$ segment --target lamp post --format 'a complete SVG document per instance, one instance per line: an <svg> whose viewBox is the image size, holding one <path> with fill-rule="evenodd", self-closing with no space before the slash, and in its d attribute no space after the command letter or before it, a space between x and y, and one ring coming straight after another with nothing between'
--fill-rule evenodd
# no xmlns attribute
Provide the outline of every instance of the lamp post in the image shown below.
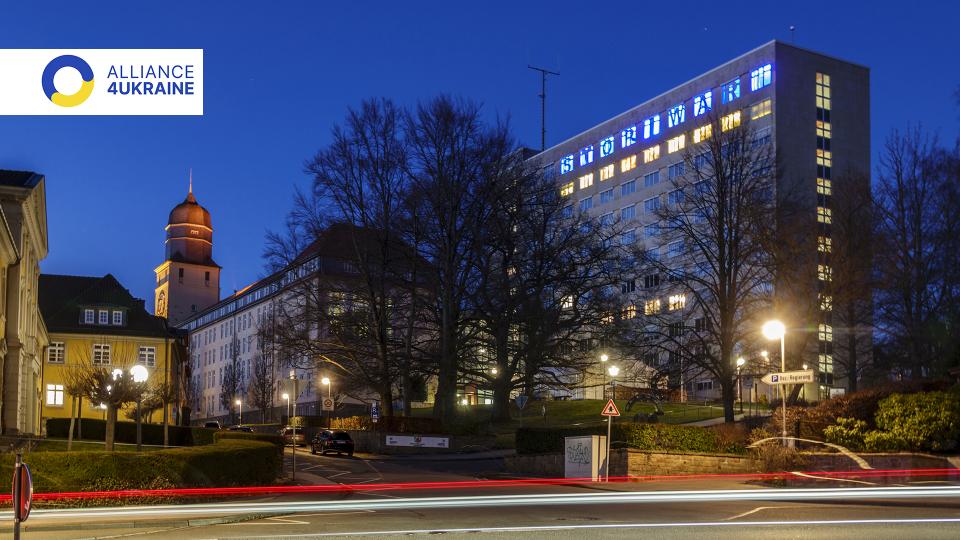
<svg viewBox="0 0 960 540"><path fill-rule="evenodd" d="M136 408L137 423L136 426L136 443L138 452L142 451L142 413L141 409L142 399L142 392L138 391L137 395ZM131 376L135 383L142 384L147 381L149 374L147 370L143 365L137 364L130 369Z"/></svg>
<svg viewBox="0 0 960 540"><path fill-rule="evenodd" d="M600 356L602 379L603 377L601 388L601 399L605 396L606 378L606 371L602 368L609 359L609 357L606 353L600 354Z"/></svg>
<svg viewBox="0 0 960 540"><path fill-rule="evenodd" d="M738 357L736 361L737 372L737 376L738 396L740 404L739 406L741 415L743 412L743 402L742 387L741 370L744 365L747 361L742 357Z"/></svg>
<svg viewBox="0 0 960 540"><path fill-rule="evenodd" d="M288 393L283 393L282 396L282 400L283 398L286 402L286 410L288 417L288 425L290 422L290 397Z"/></svg>
<svg viewBox="0 0 960 540"><path fill-rule="evenodd" d="M770 320L763 325L762 330L763 335L770 341L780 339L781 357L781 372L786 371L785 362L785 335L786 329L784 324L778 320ZM786 403L786 390L785 385L780 384L780 390L782 405L782 432L783 444L787 446Z"/></svg>
<svg viewBox="0 0 960 540"><path fill-rule="evenodd" d="M242 425L242 400L238 399L235 402L236 406L237 404L239 408L239 425Z"/></svg>
<svg viewBox="0 0 960 540"><path fill-rule="evenodd" d="M321 384L327 387L327 395L328 399L332 399L332 389L331 380L327 377L323 377L321 380ZM332 421L332 410L329 410L328 415L328 429Z"/></svg>
<svg viewBox="0 0 960 540"><path fill-rule="evenodd" d="M607 482L609 482L609 468L611 444L612 421L612 417L608 416L607 447L605 465L605 477ZM610 366L608 372L611 378L612 394L612 399L615 399L615 379L619 372L619 368L616 366Z"/></svg>

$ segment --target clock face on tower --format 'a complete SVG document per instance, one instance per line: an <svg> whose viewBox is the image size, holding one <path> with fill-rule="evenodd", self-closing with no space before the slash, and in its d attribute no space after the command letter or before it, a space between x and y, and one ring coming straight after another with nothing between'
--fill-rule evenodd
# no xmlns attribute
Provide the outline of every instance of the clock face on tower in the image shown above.
<svg viewBox="0 0 960 540"><path fill-rule="evenodd" d="M160 317L167 317L167 306L166 295L165 291L161 291L157 297L156 306L156 315Z"/></svg>

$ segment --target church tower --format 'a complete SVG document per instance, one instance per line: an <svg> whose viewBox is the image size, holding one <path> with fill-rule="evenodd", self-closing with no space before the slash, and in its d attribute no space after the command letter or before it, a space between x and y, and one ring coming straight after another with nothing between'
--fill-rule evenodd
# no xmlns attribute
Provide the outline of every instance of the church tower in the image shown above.
<svg viewBox="0 0 960 540"><path fill-rule="evenodd" d="M171 210L166 228L165 255L166 260L156 268L155 315L167 318L171 325L176 325L205 308L219 301L220 293L219 283L220 267L212 260L212 248L213 232L209 212L198 203L192 191L192 173L187 198Z"/></svg>

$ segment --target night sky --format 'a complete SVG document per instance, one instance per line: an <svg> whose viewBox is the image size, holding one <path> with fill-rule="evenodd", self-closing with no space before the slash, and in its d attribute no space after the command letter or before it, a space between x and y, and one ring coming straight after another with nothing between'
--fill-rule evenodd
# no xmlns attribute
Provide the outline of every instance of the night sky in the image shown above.
<svg viewBox="0 0 960 540"><path fill-rule="evenodd" d="M519 141L532 147L539 146L539 75L525 68L533 63L562 73L548 86L548 145L556 143L774 38L871 67L873 153L892 129L919 122L951 143L957 139L960 113L953 95L960 82L960 64L955 43L960 7L952 2L725 2L324 2L117 2L96 0L84 2L6 2L0 6L0 48L204 48L205 115L201 117L0 117L0 168L33 170L46 175L50 253L42 265L43 272L85 275L112 273L137 296L153 301L153 268L163 261L164 228L169 210L186 196L188 169L192 167L196 198L213 213L215 258L222 267L223 296L263 275L263 233L282 224L294 185L307 185L302 163L329 140L330 127L365 97L384 96L406 105L444 92L481 101L489 117L509 116ZM798 27L792 39L788 26Z"/></svg>

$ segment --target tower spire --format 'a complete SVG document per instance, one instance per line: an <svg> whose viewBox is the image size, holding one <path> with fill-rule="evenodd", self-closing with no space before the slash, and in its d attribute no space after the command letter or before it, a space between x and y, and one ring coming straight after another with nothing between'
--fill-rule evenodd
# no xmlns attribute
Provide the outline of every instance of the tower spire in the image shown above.
<svg viewBox="0 0 960 540"><path fill-rule="evenodd" d="M192 194L192 166L189 170L189 184L188 193L191 194Z"/></svg>

